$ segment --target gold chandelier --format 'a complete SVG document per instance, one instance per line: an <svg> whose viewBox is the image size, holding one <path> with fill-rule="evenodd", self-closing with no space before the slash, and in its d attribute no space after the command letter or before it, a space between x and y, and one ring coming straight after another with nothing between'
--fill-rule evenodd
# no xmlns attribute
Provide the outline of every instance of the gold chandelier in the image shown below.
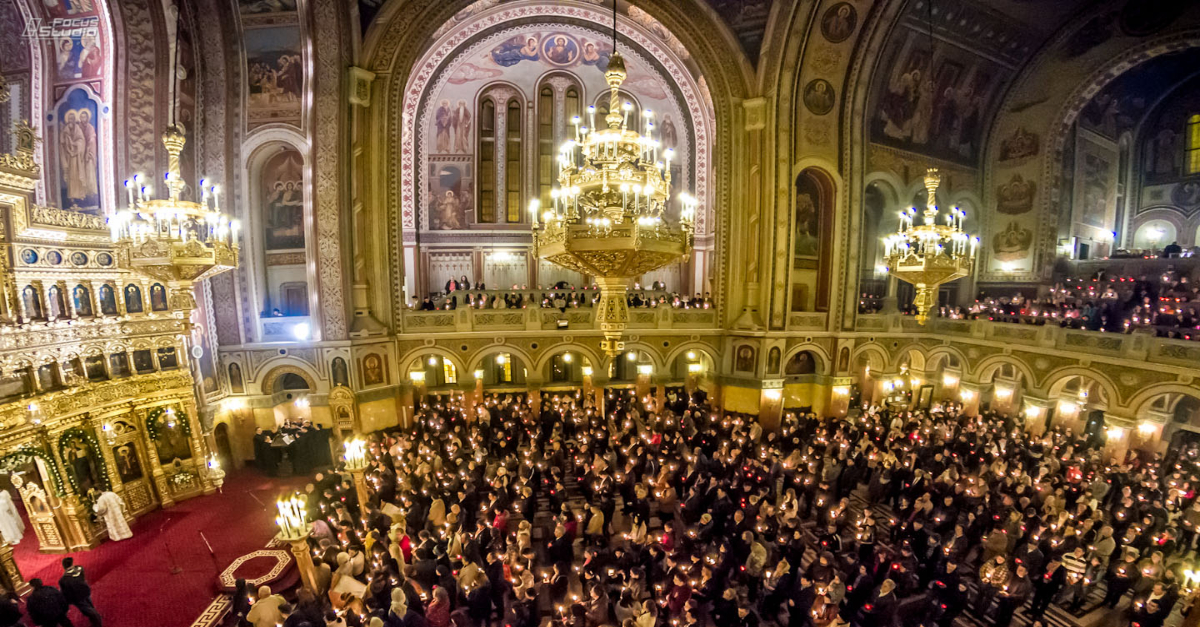
<svg viewBox="0 0 1200 627"><path fill-rule="evenodd" d="M171 125L164 134L163 142L168 154L168 168L164 178L168 198L153 198L154 191L139 173L124 183L128 207L109 218L109 226L121 265L164 282L170 291L171 308L186 311L196 308L192 289L194 282L237 267L239 222L220 212L218 187L202 179L199 186L200 202L182 200L181 193L187 184L180 173L180 154L187 139L177 126Z"/></svg>
<svg viewBox="0 0 1200 627"><path fill-rule="evenodd" d="M938 224L939 210L934 196L942 178L936 168L929 168L924 178L924 184L927 191L927 201L922 224L915 225L917 213L914 207L900 213L900 224L897 232L885 238L885 255L888 271L899 279L912 284L917 288L913 304L917 311L916 319L919 324L925 324L929 313L936 304L938 286L969 275L973 270L979 239L963 232L964 211L955 206L945 215L944 224Z"/></svg>
<svg viewBox="0 0 1200 627"><path fill-rule="evenodd" d="M610 88L609 110L604 122L608 128L600 130L595 127L596 107L588 107L588 125L584 126L577 115L573 120L576 138L565 143L559 153L559 187L551 190L551 206L543 209L537 199L531 201L534 253L540 258L594 278L601 291L597 314L605 338L601 346L611 357L624 352L623 333L629 322L626 295L632 279L645 273L688 258L693 247L696 200L687 194L679 194L680 208L678 221L669 219L672 150L659 151L660 142L653 138L653 114L648 109L640 113L644 135L629 125L633 104L620 102L618 90L627 75L623 59L616 51L614 14L614 50L604 76Z"/></svg>

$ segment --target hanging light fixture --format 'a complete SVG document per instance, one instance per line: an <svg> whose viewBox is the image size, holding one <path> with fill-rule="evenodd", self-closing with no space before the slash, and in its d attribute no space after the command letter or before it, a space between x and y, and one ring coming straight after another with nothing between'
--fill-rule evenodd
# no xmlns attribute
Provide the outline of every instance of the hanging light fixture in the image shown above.
<svg viewBox="0 0 1200 627"><path fill-rule="evenodd" d="M952 207L943 217L936 202L936 192L941 182L941 175L937 168L929 167L924 177L924 186L927 192L926 205L919 224L915 206L899 213L900 221L896 232L884 238L886 270L897 278L915 286L916 292L913 303L918 323L924 325L930 312L936 305L939 286L971 274L974 268L979 239L968 234L963 229L966 213L957 207ZM927 0L930 34L929 70L924 80L932 80L933 49L934 45L932 0Z"/></svg>
<svg viewBox="0 0 1200 627"><path fill-rule="evenodd" d="M613 3L612 54L604 76L610 88L609 107L602 129L596 127L596 107L588 106L586 122L578 116L572 119L575 138L564 143L559 154L558 186L550 191L551 206L543 207L537 199L530 202L535 250L538 257L596 279L601 294L596 311L605 338L601 346L611 357L623 353L623 334L629 322L626 295L633 278L688 258L692 249L697 201L686 193L671 197L671 150L660 150L661 144L654 136L653 112L644 110L634 119L632 102L622 102L619 90L627 75L625 62L617 50L617 6ZM668 207L678 202L678 219L669 218Z"/></svg>

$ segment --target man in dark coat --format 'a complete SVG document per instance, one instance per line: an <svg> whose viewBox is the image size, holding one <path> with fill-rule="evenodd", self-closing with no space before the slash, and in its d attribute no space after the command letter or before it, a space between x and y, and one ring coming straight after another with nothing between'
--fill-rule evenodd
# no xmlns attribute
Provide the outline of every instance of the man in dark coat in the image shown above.
<svg viewBox="0 0 1200 627"><path fill-rule="evenodd" d="M92 627L101 627L102 621L101 616L92 603L90 587L86 580L82 566L75 565L72 557L65 557L61 562L64 572L59 581L59 586L63 595L69 604L75 606L89 621Z"/></svg>
<svg viewBox="0 0 1200 627"><path fill-rule="evenodd" d="M40 627L73 627L67 615L70 606L67 600L60 591L52 586L47 586L39 579L34 578L29 583L33 589L26 602L27 611L34 623Z"/></svg>

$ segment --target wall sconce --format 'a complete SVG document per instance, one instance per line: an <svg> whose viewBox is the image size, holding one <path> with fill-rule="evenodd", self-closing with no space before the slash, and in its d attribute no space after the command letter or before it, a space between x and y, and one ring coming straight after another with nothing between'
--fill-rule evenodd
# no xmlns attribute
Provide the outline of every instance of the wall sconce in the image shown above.
<svg viewBox="0 0 1200 627"><path fill-rule="evenodd" d="M410 374L410 378L413 383L423 383L426 378L425 371L411 371Z"/></svg>
<svg viewBox="0 0 1200 627"><path fill-rule="evenodd" d="M477 369L473 371L474 378L481 381L484 377L484 371L481 369ZM421 373L422 375L425 373Z"/></svg>
<svg viewBox="0 0 1200 627"><path fill-rule="evenodd" d="M593 368L590 366L583 366L581 370L583 376L589 377L593 375Z"/></svg>
<svg viewBox="0 0 1200 627"><path fill-rule="evenodd" d="M995 390L995 394L998 399L1006 400L1012 397L1013 393L1012 389L1004 387L997 387Z"/></svg>
<svg viewBox="0 0 1200 627"><path fill-rule="evenodd" d="M640 375L651 375L653 372L653 364L639 364L637 367L637 373Z"/></svg>
<svg viewBox="0 0 1200 627"><path fill-rule="evenodd" d="M1139 423L1138 428L1139 433L1143 436L1149 436L1153 434L1157 429L1157 425L1155 423L1148 421L1143 421Z"/></svg>
<svg viewBox="0 0 1200 627"><path fill-rule="evenodd" d="M703 372L703 364L699 363L688 363L687 366L687 371L690 373L699 373Z"/></svg>
<svg viewBox="0 0 1200 627"><path fill-rule="evenodd" d="M838 385L840 386L834 386L832 391L835 396L848 396L850 393L850 386Z"/></svg>
<svg viewBox="0 0 1200 627"><path fill-rule="evenodd" d="M690 361L695 361L696 359L696 355L695 351L688 351L686 354L686 358Z"/></svg>
<svg viewBox="0 0 1200 627"><path fill-rule="evenodd" d="M959 378L952 374L943 374L943 385L947 387L951 387L957 385L959 382Z"/></svg>
<svg viewBox="0 0 1200 627"><path fill-rule="evenodd" d="M783 391L778 388L771 388L769 389L764 389L763 392L764 396L769 400L773 402L781 400Z"/></svg>
<svg viewBox="0 0 1200 627"><path fill-rule="evenodd" d="M571 363L573 359L573 357L571 353L567 352L562 355L562 361L565 363Z"/></svg>
<svg viewBox="0 0 1200 627"><path fill-rule="evenodd" d="M882 381L882 387L885 392L889 393L893 391L895 387L894 381Z"/></svg>
<svg viewBox="0 0 1200 627"><path fill-rule="evenodd" d="M1027 419L1032 420L1040 419L1042 408L1035 406L1029 406L1025 408L1024 413Z"/></svg>
<svg viewBox="0 0 1200 627"><path fill-rule="evenodd" d="M973 391L964 389L960 391L960 397L963 402L971 402L975 398L975 394Z"/></svg>
<svg viewBox="0 0 1200 627"><path fill-rule="evenodd" d="M1076 403L1069 401L1061 401L1060 399L1058 406L1059 413L1075 413L1079 411L1079 407Z"/></svg>
<svg viewBox="0 0 1200 627"><path fill-rule="evenodd" d="M307 397L303 396L296 400L294 404L297 408L302 410L310 408L310 402Z"/></svg>
<svg viewBox="0 0 1200 627"><path fill-rule="evenodd" d="M635 361L637 360L637 356L636 352L632 352L627 353L626 356L629 361Z"/></svg>
<svg viewBox="0 0 1200 627"><path fill-rule="evenodd" d="M1124 438L1126 434L1126 429L1121 427L1107 427L1106 430L1108 436L1114 439L1119 440Z"/></svg>
<svg viewBox="0 0 1200 627"><path fill-rule="evenodd" d="M427 361L428 365L431 366L436 366L437 364L437 360L436 356L430 356Z"/></svg>
<svg viewBox="0 0 1200 627"><path fill-rule="evenodd" d="M497 364L502 365L506 362L507 359L506 356L502 353L496 356L495 360Z"/></svg>
<svg viewBox="0 0 1200 627"><path fill-rule="evenodd" d="M923 381L920 378L914 377L909 381L912 388L915 389L920 387Z"/></svg>

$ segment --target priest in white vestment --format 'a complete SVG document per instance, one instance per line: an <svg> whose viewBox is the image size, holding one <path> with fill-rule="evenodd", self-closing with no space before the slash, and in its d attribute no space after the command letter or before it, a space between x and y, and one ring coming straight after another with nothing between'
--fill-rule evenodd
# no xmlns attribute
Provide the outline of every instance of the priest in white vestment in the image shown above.
<svg viewBox="0 0 1200 627"><path fill-rule="evenodd" d="M124 504L120 497L111 491L101 492L95 503L94 510L104 521L108 530L110 540L117 541L133 537L124 513Z"/></svg>
<svg viewBox="0 0 1200 627"><path fill-rule="evenodd" d="M5 544L16 545L22 540L25 528L24 522L13 501L11 494L6 490L0 490L0 536Z"/></svg>

